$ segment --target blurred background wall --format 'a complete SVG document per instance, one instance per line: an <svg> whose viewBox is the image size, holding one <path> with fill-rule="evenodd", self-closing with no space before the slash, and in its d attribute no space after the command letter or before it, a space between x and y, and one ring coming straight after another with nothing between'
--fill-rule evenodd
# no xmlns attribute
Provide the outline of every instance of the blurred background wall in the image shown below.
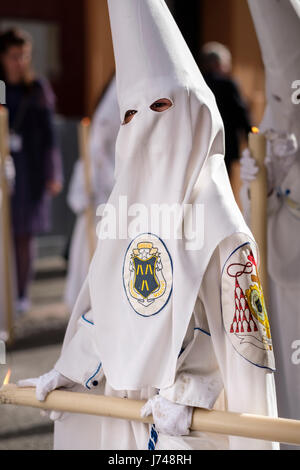
<svg viewBox="0 0 300 470"><path fill-rule="evenodd" d="M34 41L34 63L37 73L46 76L53 86L57 99L57 127L63 154L65 181L65 190L55 201L53 207L54 229L50 236L44 237L40 240L40 249L62 251L72 231L74 219L66 204L66 195L73 164L78 157L77 134L77 124L79 119L87 115L91 116L101 94L114 71L114 61L107 6L107 0L22 0L12 0L0 3L0 30L12 25L23 27L32 34ZM179 0L166 0L197 61L199 60L201 46L208 41L218 41L229 47L233 56L233 73L239 84L250 107L253 122L258 124L262 116L264 105L264 72L257 40L246 0L190 0L186 2Z"/></svg>
<svg viewBox="0 0 300 470"><path fill-rule="evenodd" d="M11 0L0 4L0 28L13 24L21 26L31 32L35 41L35 62L37 70L49 78L57 95L58 112L64 116L77 117L92 113L97 100L114 69L113 53L106 0L46 0L42 2L38 0ZM179 0L166 0L196 59L198 58L201 45L208 41L216 40L228 46L233 54L234 73L250 102L253 113L260 120L264 98L263 91L263 67L257 40L246 0L190 0L186 2Z"/></svg>

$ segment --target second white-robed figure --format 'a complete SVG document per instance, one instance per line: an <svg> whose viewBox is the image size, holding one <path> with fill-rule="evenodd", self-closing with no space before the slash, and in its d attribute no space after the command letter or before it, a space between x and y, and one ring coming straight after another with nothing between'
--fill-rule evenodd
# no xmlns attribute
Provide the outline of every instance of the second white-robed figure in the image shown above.
<svg viewBox="0 0 300 470"><path fill-rule="evenodd" d="M55 427L55 448L116 449L271 449L275 444L255 440L189 432L193 407L213 408L223 391L225 395L224 408L233 411L276 416L276 403L273 378L274 362L269 324L258 274L256 246L233 197L224 162L224 130L214 97L205 82L179 30L163 0L108 0L115 54L118 97L123 125L119 133L116 146L116 183L105 210L98 232L100 240L85 283L77 300L67 331L61 355L50 377L24 383L28 385L36 383L39 394L62 385L61 378L65 376L65 386L71 380L92 393L149 400L142 413L154 415L155 426L106 418L83 418L65 414ZM158 210L173 209L177 217L173 224L166 222L165 211L162 221L157 220ZM121 210L125 195L129 218Z"/></svg>
<svg viewBox="0 0 300 470"><path fill-rule="evenodd" d="M88 230L85 211L90 204L93 208L95 217L95 228L96 226L96 212L98 205L106 203L112 190L114 183L114 170L115 148L116 140L120 126L120 117L119 108L117 100L116 81L114 76L100 100L92 120L89 141L89 150L88 154L91 160L92 178L92 194L88 194L85 186L84 169L84 165L82 160L76 162L70 184L68 195L68 204L77 217L71 241L68 269L68 274L65 293L65 301L70 311L72 311L80 290L87 275L90 261L89 245L86 241Z"/></svg>
<svg viewBox="0 0 300 470"><path fill-rule="evenodd" d="M270 321L274 339L274 348L277 367L276 384L279 416L285 418L300 419L300 295L299 287L300 283L300 192L299 188L300 168L300 123L299 84L297 80L300 76L300 25L299 2L290 0L248 0L262 52L266 74L266 84L267 106L260 128L267 138L266 164L268 172L268 208L268 245L269 307ZM246 186L255 177L257 169L251 156L247 151L242 160L242 177ZM243 204L247 206L247 199Z"/></svg>

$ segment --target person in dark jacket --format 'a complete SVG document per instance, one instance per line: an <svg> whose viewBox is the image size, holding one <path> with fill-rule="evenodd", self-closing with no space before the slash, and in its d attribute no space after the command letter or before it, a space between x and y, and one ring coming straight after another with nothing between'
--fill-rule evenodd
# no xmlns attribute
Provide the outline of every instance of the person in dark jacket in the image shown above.
<svg viewBox="0 0 300 470"><path fill-rule="evenodd" d="M48 82L44 79L35 78L31 68L32 46L32 41L29 35L22 31L12 29L0 34L0 78L6 83L6 99L9 112L10 140L10 151L14 162L16 173L15 187L11 201L12 217L18 285L18 311L25 311L29 310L28 287L32 272L34 241L35 236L49 230L51 225L50 214L50 208L51 198L60 192L62 185L62 170L60 153L57 146L53 120L54 114L54 95Z"/></svg>
<svg viewBox="0 0 300 470"><path fill-rule="evenodd" d="M232 177L233 163L238 161L240 157L240 139L243 134L246 136L251 130L251 126L250 119L247 107L241 95L238 85L230 75L232 62L230 51L222 44L215 42L211 42L203 46L202 53L202 68L205 80L213 92L215 96L218 107L224 123L225 133L225 142L226 148L225 161L230 178Z"/></svg>

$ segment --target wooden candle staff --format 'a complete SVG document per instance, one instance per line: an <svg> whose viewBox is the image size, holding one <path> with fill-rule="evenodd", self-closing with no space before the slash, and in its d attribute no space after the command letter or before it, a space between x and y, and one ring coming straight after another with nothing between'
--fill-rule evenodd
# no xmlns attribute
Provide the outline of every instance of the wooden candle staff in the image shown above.
<svg viewBox="0 0 300 470"><path fill-rule="evenodd" d="M250 190L251 194L251 229L256 240L257 241L260 253L260 266L259 273L266 300L268 297L268 283L267 260L267 170L264 163L266 155L266 139L264 135L260 133L257 128L253 128L253 132L249 134L249 149L253 158L254 158L259 169L256 179L251 184Z"/></svg>
<svg viewBox="0 0 300 470"><path fill-rule="evenodd" d="M0 390L0 404L9 404L27 406L42 409L109 417L148 423L153 423L153 417L141 418L140 411L145 401L125 399L121 398L58 390L51 392L43 403L36 400L34 388L19 388L12 384L3 386ZM270 441L300 445L300 421L283 419L213 410L211 411L196 408L193 415L192 430L251 438Z"/></svg>
<svg viewBox="0 0 300 470"><path fill-rule="evenodd" d="M79 125L79 144L81 159L83 164L84 172L85 189L88 196L90 202L85 212L87 232L90 260L92 259L96 246L96 240L95 217L94 213L95 211L92 201L93 190L92 183L92 175L91 160L89 150L90 118L84 118Z"/></svg>
<svg viewBox="0 0 300 470"><path fill-rule="evenodd" d="M10 201L8 188L5 171L5 165L6 159L9 154L9 141L8 112L6 108L0 105L0 170L1 207L1 211L0 215L1 219L2 235L2 246L4 274L3 284L4 288L6 319L6 324L8 335L8 341L10 344L13 340L13 325L14 307L13 296L12 273L12 262L11 258L12 252L12 247L11 243L12 239L11 228L10 205Z"/></svg>

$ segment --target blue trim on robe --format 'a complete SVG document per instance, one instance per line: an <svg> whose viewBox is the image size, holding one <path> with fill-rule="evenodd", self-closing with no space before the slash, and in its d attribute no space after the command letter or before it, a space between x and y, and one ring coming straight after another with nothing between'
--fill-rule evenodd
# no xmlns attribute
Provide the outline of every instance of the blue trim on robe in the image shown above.
<svg viewBox="0 0 300 470"><path fill-rule="evenodd" d="M100 370L102 366L102 365L101 361L95 373L87 380L85 384L86 388L90 389L89 390L91 389L88 384L98 373Z"/></svg>

